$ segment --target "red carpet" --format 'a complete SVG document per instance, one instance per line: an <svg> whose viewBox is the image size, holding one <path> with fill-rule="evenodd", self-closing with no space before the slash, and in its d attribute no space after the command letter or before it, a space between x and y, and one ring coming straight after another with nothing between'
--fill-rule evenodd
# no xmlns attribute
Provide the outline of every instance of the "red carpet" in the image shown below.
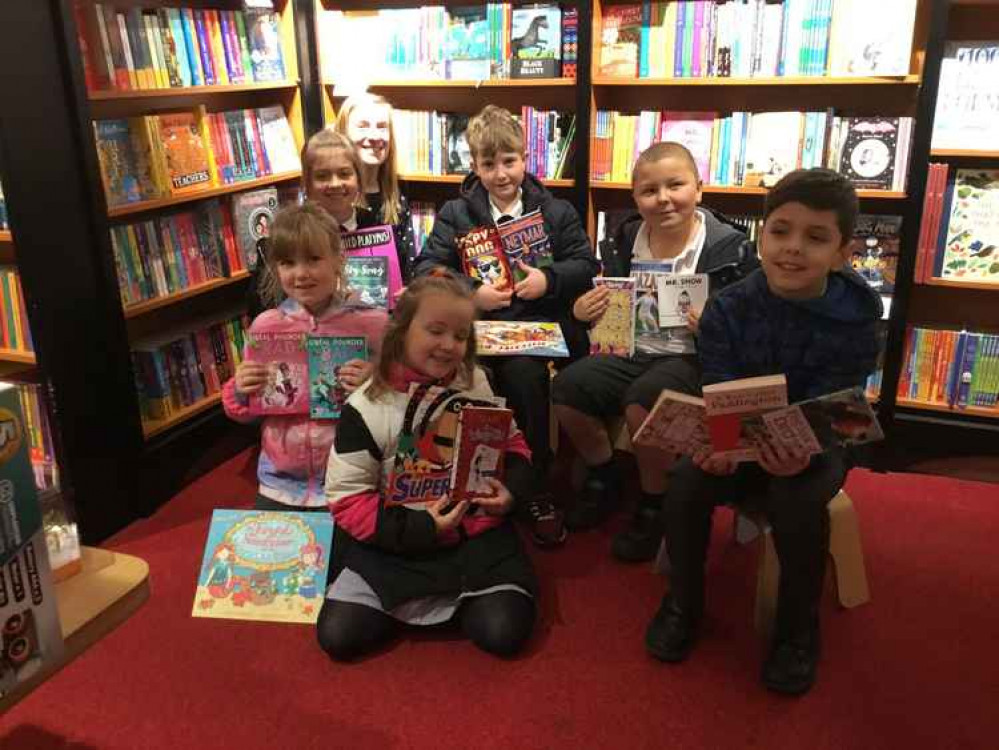
<svg viewBox="0 0 999 750"><path fill-rule="evenodd" d="M995 606L999 583L999 494L995 486L913 475L878 475L856 470L847 486L860 514L873 602L856 610L838 610L829 591L824 600L824 658L817 687L801 700L768 695L757 680L763 645L751 628L756 547L739 548L729 541L730 513L721 511L710 563L708 619L702 641L689 662L676 668L654 662L643 652L642 635L665 585L647 566L623 567L609 559L609 531L574 536L562 551L535 554L545 591L544 622L528 655L506 663L482 654L467 642L436 635L403 639L387 651L349 666L332 664L317 648L311 627L194 619L189 616L210 509L253 496L251 457L244 453L194 484L151 519L135 524L113 540L112 547L149 561L153 596L134 617L1 718L0 747L20 750L181 748L724 748L878 749L883 748L993 748L999 746L999 607Z"/></svg>

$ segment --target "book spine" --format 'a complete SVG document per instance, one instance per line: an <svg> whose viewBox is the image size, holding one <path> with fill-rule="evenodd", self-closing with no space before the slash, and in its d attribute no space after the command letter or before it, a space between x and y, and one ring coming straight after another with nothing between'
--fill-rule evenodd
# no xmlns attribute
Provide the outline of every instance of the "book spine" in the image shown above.
<svg viewBox="0 0 999 750"><path fill-rule="evenodd" d="M202 68L204 75L205 85L217 85L218 81L212 59L211 50L205 16L205 11L199 10L193 10L194 25Z"/></svg>
<svg viewBox="0 0 999 750"><path fill-rule="evenodd" d="M207 85L201 61L201 56L194 17L194 11L190 8L183 8L176 11L180 14L181 28L187 53L188 64L191 74L191 86Z"/></svg>

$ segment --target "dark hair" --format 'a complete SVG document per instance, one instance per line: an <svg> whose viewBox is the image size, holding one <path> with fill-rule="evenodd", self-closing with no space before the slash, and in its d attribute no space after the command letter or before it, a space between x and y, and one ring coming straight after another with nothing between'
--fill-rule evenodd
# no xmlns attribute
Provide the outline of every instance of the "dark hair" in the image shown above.
<svg viewBox="0 0 999 750"><path fill-rule="evenodd" d="M433 294L448 295L474 304L473 292L466 280L447 269L439 266L425 276L420 276L409 283L397 302L384 334L379 358L368 393L374 399L390 390L392 366L404 360L406 336L424 297ZM469 332L466 351L457 373L459 379L471 386L476 360L476 340L473 326Z"/></svg>
<svg viewBox="0 0 999 750"><path fill-rule="evenodd" d="M689 149L679 142L665 141L651 145L640 154L634 164L631 177L631 183L634 188L638 168L643 165L657 162L666 158L676 158L687 163L695 177L697 182L701 183L702 179L695 160Z"/></svg>
<svg viewBox="0 0 999 750"><path fill-rule="evenodd" d="M771 188L766 197L764 212L764 223L773 211L788 203L798 202L814 210L831 210L835 212L837 225L841 234L841 245L851 241L859 209L857 194L851 182L844 176L832 170L817 167L809 169L799 169L788 173Z"/></svg>

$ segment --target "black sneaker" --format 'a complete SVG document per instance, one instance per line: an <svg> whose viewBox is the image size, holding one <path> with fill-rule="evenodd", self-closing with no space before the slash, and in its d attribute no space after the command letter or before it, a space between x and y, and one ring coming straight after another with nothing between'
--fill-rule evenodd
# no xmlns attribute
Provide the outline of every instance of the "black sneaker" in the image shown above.
<svg viewBox="0 0 999 750"><path fill-rule="evenodd" d="M597 527L607 518L612 510L616 500L617 492L601 481L590 477L586 481L579 495L566 511L565 518L566 525L573 531L583 531Z"/></svg>
<svg viewBox="0 0 999 750"><path fill-rule="evenodd" d="M639 505L634 514L628 527L614 537L611 550L614 557L622 562L644 562L653 560L656 556L661 545L663 537L663 528L660 509L647 505Z"/></svg>
<svg viewBox="0 0 999 750"><path fill-rule="evenodd" d="M536 496L525 505L525 512L526 520L530 527L532 540L540 547L553 547L562 544L568 536L563 512L553 504L550 495L543 493Z"/></svg>
<svg viewBox="0 0 999 750"><path fill-rule="evenodd" d="M689 655L696 641L699 624L695 618L685 613L673 603L667 595L647 628L645 640L647 651L656 658L664 662L675 663L684 661Z"/></svg>
<svg viewBox="0 0 999 750"><path fill-rule="evenodd" d="M809 691L815 682L820 649L818 627L791 637L775 639L773 646L762 670L762 681L767 688L775 692L790 695L800 695Z"/></svg>

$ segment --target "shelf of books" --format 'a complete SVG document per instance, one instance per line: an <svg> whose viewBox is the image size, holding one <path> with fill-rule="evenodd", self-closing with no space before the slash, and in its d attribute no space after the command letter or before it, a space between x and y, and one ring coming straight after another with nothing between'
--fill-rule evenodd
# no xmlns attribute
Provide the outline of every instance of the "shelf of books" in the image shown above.
<svg viewBox="0 0 999 750"><path fill-rule="evenodd" d="M79 0L74 7L90 116L107 211L107 225L123 312L127 320L144 435L148 439L217 404L219 389L240 355L225 344L238 339L239 312L230 313L225 336L215 324L197 322L213 305L234 298L222 290L245 283L258 259L257 247L280 200L296 196L304 131L293 0L248 4L232 0L128 3ZM149 318L140 326L130 325L139 318ZM158 324L170 330L152 332Z"/></svg>

